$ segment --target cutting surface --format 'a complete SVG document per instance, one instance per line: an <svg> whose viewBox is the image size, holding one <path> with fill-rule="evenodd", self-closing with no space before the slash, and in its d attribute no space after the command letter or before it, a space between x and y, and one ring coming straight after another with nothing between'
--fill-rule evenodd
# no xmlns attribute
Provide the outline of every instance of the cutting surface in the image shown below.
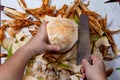
<svg viewBox="0 0 120 80"><path fill-rule="evenodd" d="M109 27L109 29L114 30L120 29L120 7L119 3L115 3L105 4L103 3L107 0L90 0L90 7L89 5L90 10L96 11L97 12L103 16L104 17L107 13L108 19L108 24L107 24ZM113 67L114 69L114 71L112 75L107 79L110 80L120 80L120 71L118 71L115 69L116 67L120 67L120 58L118 58L110 62L106 62L109 64L108 67ZM18 5L17 0L1 0L1 4L5 6L11 7L16 9L20 11L24 11L23 10L19 5L18 7L19 3ZM64 3L68 4L72 4L70 3L74 1L75 0L52 0L51 3L53 5L57 4L57 8L60 8ZM35 1L31 0L24 0L28 3L28 7L35 7L33 8L40 6L41 4L41 0L33 0ZM116 43L119 48L120 48L120 34L115 35L113 36ZM10 18L4 15L2 11L1 15L1 19L10 19Z"/></svg>

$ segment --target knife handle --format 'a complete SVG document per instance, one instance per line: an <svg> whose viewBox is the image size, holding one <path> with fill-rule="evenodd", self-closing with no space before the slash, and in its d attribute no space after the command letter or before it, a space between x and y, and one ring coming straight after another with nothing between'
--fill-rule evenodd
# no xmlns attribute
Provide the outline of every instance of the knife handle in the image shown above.
<svg viewBox="0 0 120 80"><path fill-rule="evenodd" d="M86 76L84 80L87 80Z"/></svg>
<svg viewBox="0 0 120 80"><path fill-rule="evenodd" d="M92 66L92 60L91 60L89 62ZM87 80L86 76L84 80Z"/></svg>

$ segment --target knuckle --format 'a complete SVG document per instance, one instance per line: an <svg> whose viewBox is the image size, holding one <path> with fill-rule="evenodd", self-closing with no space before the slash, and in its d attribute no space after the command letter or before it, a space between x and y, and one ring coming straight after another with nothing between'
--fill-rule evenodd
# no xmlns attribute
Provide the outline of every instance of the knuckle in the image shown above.
<svg viewBox="0 0 120 80"><path fill-rule="evenodd" d="M99 59L99 63L102 64L104 63L103 60Z"/></svg>

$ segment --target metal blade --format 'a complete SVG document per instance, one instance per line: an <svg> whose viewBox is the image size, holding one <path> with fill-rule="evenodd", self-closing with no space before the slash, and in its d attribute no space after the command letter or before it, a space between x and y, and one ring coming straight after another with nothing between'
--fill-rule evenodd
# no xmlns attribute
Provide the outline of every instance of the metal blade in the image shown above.
<svg viewBox="0 0 120 80"><path fill-rule="evenodd" d="M79 27L78 36L79 34L78 39L79 37L78 41L78 45L77 58L77 65L81 64L82 62L82 60L83 58L89 60L87 61L91 62L90 55L91 57L90 43L90 36L89 29L88 16L83 14L81 14L80 18Z"/></svg>
<svg viewBox="0 0 120 80"><path fill-rule="evenodd" d="M119 2L120 5L120 0L110 0L105 2L106 3L110 3L115 2Z"/></svg>

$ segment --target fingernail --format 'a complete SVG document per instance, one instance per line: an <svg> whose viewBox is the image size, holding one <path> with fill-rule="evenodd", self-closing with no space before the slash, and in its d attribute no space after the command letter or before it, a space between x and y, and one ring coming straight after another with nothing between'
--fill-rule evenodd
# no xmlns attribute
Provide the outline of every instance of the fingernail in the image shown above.
<svg viewBox="0 0 120 80"><path fill-rule="evenodd" d="M84 59L82 59L82 62L86 62L86 60Z"/></svg>

